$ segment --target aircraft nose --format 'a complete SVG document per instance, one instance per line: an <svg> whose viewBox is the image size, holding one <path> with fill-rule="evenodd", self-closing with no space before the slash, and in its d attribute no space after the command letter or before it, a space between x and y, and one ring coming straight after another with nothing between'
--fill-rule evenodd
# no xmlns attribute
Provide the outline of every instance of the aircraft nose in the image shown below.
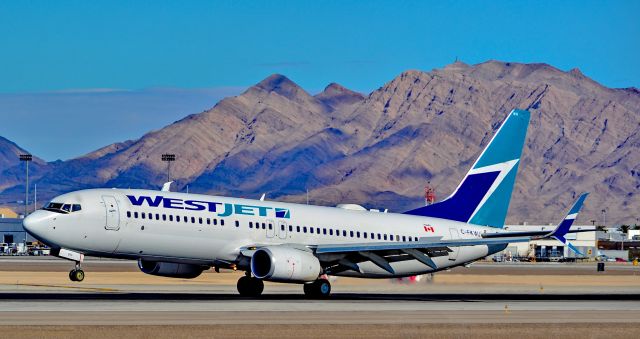
<svg viewBox="0 0 640 339"><path fill-rule="evenodd" d="M23 226L25 230L33 235L38 234L38 231L43 229L47 219L49 219L49 212L38 210L31 214L26 217L23 221Z"/></svg>

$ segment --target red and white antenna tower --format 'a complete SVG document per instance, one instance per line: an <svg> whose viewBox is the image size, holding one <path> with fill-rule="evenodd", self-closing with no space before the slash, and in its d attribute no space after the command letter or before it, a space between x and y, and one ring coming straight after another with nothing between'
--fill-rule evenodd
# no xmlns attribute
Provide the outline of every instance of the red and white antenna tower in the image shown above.
<svg viewBox="0 0 640 339"><path fill-rule="evenodd" d="M430 185L430 182L428 182L424 189L425 195L425 205L430 205L434 203L436 198L435 192L434 188Z"/></svg>

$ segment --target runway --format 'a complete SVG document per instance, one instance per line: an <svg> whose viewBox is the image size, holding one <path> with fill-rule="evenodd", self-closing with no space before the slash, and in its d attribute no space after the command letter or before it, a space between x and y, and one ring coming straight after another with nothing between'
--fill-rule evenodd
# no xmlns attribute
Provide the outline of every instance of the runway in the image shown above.
<svg viewBox="0 0 640 339"><path fill-rule="evenodd" d="M488 321L510 323L617 322L640 322L640 294L561 295L557 294L544 295L460 294L348 293L337 293L327 300L310 300L299 294L267 294L257 299L244 298L235 294L189 293L145 293L93 292L45 293L44 292L0 293L0 325L88 325L127 324L131 325L188 324L374 324L429 323L484 323Z"/></svg>
<svg viewBox="0 0 640 339"><path fill-rule="evenodd" d="M266 283L264 296L256 299L240 297L234 287L240 272L208 272L193 280L163 278L146 275L138 271L134 263L121 261L89 261L84 265L88 276L82 284L68 281L69 262L49 259L12 258L0 260L0 332L5 333L30 333L26 337L38 336L55 337L83 336L104 338L135 337L147 338L204 337L299 337L461 337L473 333L475 338L563 336L623 338L640 329L640 269L630 265L610 265L605 273L596 273L594 264L482 264L441 273L416 283L387 280L370 280L339 278L332 283L334 292L328 300L305 299L300 285Z"/></svg>

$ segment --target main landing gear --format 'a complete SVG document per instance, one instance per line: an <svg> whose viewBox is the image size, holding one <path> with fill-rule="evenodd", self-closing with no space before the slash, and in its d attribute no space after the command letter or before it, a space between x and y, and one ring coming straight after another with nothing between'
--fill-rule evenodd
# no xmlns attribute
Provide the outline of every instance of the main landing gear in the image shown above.
<svg viewBox="0 0 640 339"><path fill-rule="evenodd" d="M329 296L331 291L331 286L330 282L326 279L321 278L310 283L304 284L304 292L307 297L316 298L324 298Z"/></svg>
<svg viewBox="0 0 640 339"><path fill-rule="evenodd" d="M264 289L264 284L262 280L251 276L250 274L242 277L238 280L237 285L237 289L241 296L253 297L257 297L261 295Z"/></svg>
<svg viewBox="0 0 640 339"><path fill-rule="evenodd" d="M69 272L69 277L71 281L80 282L84 280L85 274L83 270L82 270L79 262L76 262L76 267Z"/></svg>

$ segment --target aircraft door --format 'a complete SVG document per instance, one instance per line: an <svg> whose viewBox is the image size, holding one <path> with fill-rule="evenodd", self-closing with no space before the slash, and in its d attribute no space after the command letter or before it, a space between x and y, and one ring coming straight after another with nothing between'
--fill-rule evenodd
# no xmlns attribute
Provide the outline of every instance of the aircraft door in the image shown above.
<svg viewBox="0 0 640 339"><path fill-rule="evenodd" d="M266 237L269 238L273 238L275 235L275 229L276 225L273 220L267 220L266 231Z"/></svg>
<svg viewBox="0 0 640 339"><path fill-rule="evenodd" d="M454 261L456 261L459 253L460 247L448 247L452 250L449 253L449 260ZM458 231L458 229L454 228L450 228L450 231L451 239L454 240L460 239Z"/></svg>
<svg viewBox="0 0 640 339"><path fill-rule="evenodd" d="M283 221L279 221L278 224L278 234L279 238L284 239L288 238L287 237L287 223Z"/></svg>
<svg viewBox="0 0 640 339"><path fill-rule="evenodd" d="M102 196L103 203L105 207L106 217L105 225L105 229L117 231L120 227L120 217L119 213L118 204L114 196Z"/></svg>

